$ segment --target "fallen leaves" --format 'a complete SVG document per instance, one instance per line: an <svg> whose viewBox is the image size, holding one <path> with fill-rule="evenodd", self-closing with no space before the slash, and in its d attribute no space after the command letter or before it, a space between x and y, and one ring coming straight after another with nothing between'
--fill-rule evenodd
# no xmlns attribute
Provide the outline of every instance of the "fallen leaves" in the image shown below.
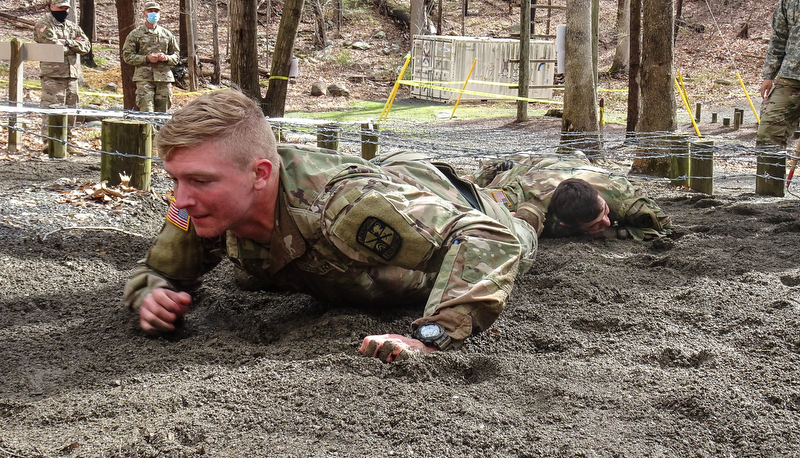
<svg viewBox="0 0 800 458"><path fill-rule="evenodd" d="M62 179L50 189L59 192L63 194L64 198L63 202L81 207L98 206L110 207L116 210L120 210L124 204L129 204L133 202L128 198L135 194L147 192L130 186L130 177L121 174L121 183L117 186L109 186L107 180L98 183L91 181L76 179Z"/></svg>

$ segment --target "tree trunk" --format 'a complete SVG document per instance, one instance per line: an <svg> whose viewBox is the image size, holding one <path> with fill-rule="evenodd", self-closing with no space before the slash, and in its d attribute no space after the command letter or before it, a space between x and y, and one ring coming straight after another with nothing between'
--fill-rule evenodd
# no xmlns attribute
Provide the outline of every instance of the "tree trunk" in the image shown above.
<svg viewBox="0 0 800 458"><path fill-rule="evenodd" d="M520 26L520 35L518 97L523 99L528 98L529 92L530 70L530 46L531 28ZM531 19L531 0L521 0L520 25L533 23ZM523 122L528 120L528 104L527 100L518 100L516 122Z"/></svg>
<svg viewBox="0 0 800 458"><path fill-rule="evenodd" d="M181 58L186 58L188 55L188 35L187 24L184 19L187 14L187 0L179 0L179 6L180 16L179 23L178 38L180 53Z"/></svg>
<svg viewBox="0 0 800 458"><path fill-rule="evenodd" d="M265 114L270 117L282 117L284 113L286 96L288 87L288 75L293 53L294 44L300 21L304 0L287 0L284 4L275 45L275 52L273 56L269 84L266 96L262 104L262 108Z"/></svg>
<svg viewBox="0 0 800 458"><path fill-rule="evenodd" d="M243 92L256 100L261 100L261 93L259 84L257 38L257 0L235 0L230 2L231 40L231 82Z"/></svg>
<svg viewBox="0 0 800 458"><path fill-rule="evenodd" d="M667 131L675 131L677 127L673 69L674 51L672 36L674 21L671 0L643 0L642 14L643 18L641 85L642 111L638 130L644 132Z"/></svg>
<svg viewBox="0 0 800 458"><path fill-rule="evenodd" d="M614 58L610 69L610 73L619 73L627 71L629 67L630 53L629 54L630 46L629 34L630 24L630 6L631 0L618 0L618 7L616 23L616 37L615 35L616 46Z"/></svg>
<svg viewBox="0 0 800 458"><path fill-rule="evenodd" d="M123 46L128 35L135 27L135 17L134 10L136 3L129 0L116 0L116 6L118 19L119 33L120 62L122 79L123 97L123 105L125 109L133 109L136 107L135 102L135 85L133 82L134 67L124 62L121 58Z"/></svg>
<svg viewBox="0 0 800 458"><path fill-rule="evenodd" d="M683 0L676 0L676 11L675 15L676 19L674 24L673 35L673 44L676 44L678 31L679 25L678 27L678 22L681 18L682 14L682 8Z"/></svg>
<svg viewBox="0 0 800 458"><path fill-rule="evenodd" d="M219 14L217 1L213 0L212 4L213 26L212 25L213 32L213 51L214 69L212 77L212 84L219 85L221 76L221 62L219 40Z"/></svg>
<svg viewBox="0 0 800 458"><path fill-rule="evenodd" d="M640 173L663 177L673 176L669 133L677 130L676 105L674 94L673 60L674 50L672 35L674 20L671 0L642 0L642 30L641 104L642 108L637 132L659 132L643 141L644 156L634 159L631 170ZM651 154L661 150L664 154Z"/></svg>
<svg viewBox="0 0 800 458"><path fill-rule="evenodd" d="M568 149L597 150L598 146L597 133L599 129L597 94L593 72L592 27L591 0L567 0L565 47L565 73L564 108L562 120L562 144Z"/></svg>
<svg viewBox="0 0 800 458"><path fill-rule="evenodd" d="M97 35L96 33L95 10L95 0L81 0L80 7L80 15L79 24L81 28L93 44L96 40ZM81 60L82 64L93 68L97 67L92 49L89 52L81 56Z"/></svg>
<svg viewBox="0 0 800 458"><path fill-rule="evenodd" d="M187 36L187 57L188 85L189 91L194 92L198 90L198 58L196 52L196 4L195 0L186 0L187 9L186 14L181 22L186 24Z"/></svg>
<svg viewBox="0 0 800 458"><path fill-rule="evenodd" d="M630 136L637 128L641 106L640 99L641 67L641 0L630 0L630 32L629 36L630 50L629 79L628 77L628 99L626 129Z"/></svg>
<svg viewBox="0 0 800 458"><path fill-rule="evenodd" d="M315 47L319 50L321 50L325 48L327 44L326 29L326 25L324 7L320 0L312 0L312 4L314 11L315 20L313 42Z"/></svg>

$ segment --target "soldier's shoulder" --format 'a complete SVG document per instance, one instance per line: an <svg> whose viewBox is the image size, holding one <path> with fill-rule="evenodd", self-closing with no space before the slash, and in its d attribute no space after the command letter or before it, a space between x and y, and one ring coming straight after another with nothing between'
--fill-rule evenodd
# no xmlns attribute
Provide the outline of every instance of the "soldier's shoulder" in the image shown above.
<svg viewBox="0 0 800 458"><path fill-rule="evenodd" d="M43 16L37 20L34 26L35 31L39 33L43 33L51 24L51 21L50 21L48 16Z"/></svg>

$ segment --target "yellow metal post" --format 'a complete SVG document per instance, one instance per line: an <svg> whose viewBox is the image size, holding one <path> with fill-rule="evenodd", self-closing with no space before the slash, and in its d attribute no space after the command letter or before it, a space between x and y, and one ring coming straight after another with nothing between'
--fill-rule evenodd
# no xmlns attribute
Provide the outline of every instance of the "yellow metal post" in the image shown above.
<svg viewBox="0 0 800 458"><path fill-rule="evenodd" d="M681 98L688 113L690 117L693 126L698 137L698 138L702 138L695 120L688 103L687 97L683 91L681 91L681 86L676 77L675 84L678 90L681 95Z"/></svg>
<svg viewBox="0 0 800 458"><path fill-rule="evenodd" d="M739 72L736 72L736 75L745 94L751 108L755 116L758 125L759 123L760 125L760 119L758 114L744 84Z"/></svg>
<svg viewBox="0 0 800 458"><path fill-rule="evenodd" d="M400 82L403 78L405 72L410 62L411 56L409 53L394 86L389 97L386 102L378 121L380 121L387 118L395 97L400 85Z"/></svg>
<svg viewBox="0 0 800 458"><path fill-rule="evenodd" d="M463 94L464 89L465 90L471 75L473 71L477 61L477 58L475 58L463 86L461 91L458 97L450 117L451 120L454 115L455 111L458 105Z"/></svg>

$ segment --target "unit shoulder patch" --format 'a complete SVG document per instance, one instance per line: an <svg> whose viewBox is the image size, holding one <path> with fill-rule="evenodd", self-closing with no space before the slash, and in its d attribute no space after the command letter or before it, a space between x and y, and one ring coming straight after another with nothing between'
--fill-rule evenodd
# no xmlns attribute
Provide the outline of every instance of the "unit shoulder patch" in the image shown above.
<svg viewBox="0 0 800 458"><path fill-rule="evenodd" d="M378 255L387 262L396 256L402 244L402 238L393 228L383 221L375 217L367 217L360 226L356 238L359 243Z"/></svg>

